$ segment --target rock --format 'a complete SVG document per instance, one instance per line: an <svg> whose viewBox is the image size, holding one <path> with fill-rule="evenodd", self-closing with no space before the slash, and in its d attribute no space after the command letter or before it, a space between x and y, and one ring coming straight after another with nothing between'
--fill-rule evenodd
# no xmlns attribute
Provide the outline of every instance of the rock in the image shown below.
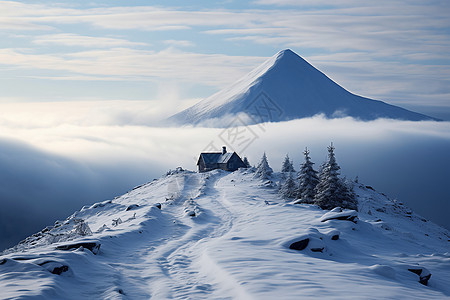
<svg viewBox="0 0 450 300"><path fill-rule="evenodd" d="M69 269L70 268L66 265L62 264L58 262L52 261L46 261L42 263L37 264L47 269L50 273L58 275L60 275L64 272L67 272Z"/></svg>
<svg viewBox="0 0 450 300"><path fill-rule="evenodd" d="M98 233L105 231L103 230L108 230L109 228L106 224L102 224L104 225L98 229L97 232Z"/></svg>
<svg viewBox="0 0 450 300"><path fill-rule="evenodd" d="M118 293L122 295L125 295L124 291L122 289L118 289Z"/></svg>
<svg viewBox="0 0 450 300"><path fill-rule="evenodd" d="M126 211L129 211L140 207L139 206L138 204L132 204L130 205L126 208Z"/></svg>
<svg viewBox="0 0 450 300"><path fill-rule="evenodd" d="M78 243L61 245L56 247L56 250L61 250L65 251L75 249L82 247L86 249L89 249L92 253L96 255L99 252L101 244L96 242L82 242Z"/></svg>
<svg viewBox="0 0 450 300"><path fill-rule="evenodd" d="M373 187L366 185L365 188L368 189L375 191Z"/></svg>
<svg viewBox="0 0 450 300"><path fill-rule="evenodd" d="M333 230L331 231L326 235L329 236L331 240L338 240L340 236L340 232L337 230Z"/></svg>
<svg viewBox="0 0 450 300"><path fill-rule="evenodd" d="M161 210L162 206L161 203L155 203L154 206Z"/></svg>
<svg viewBox="0 0 450 300"><path fill-rule="evenodd" d="M311 248L310 250L313 252L321 252L322 253L324 249L324 247L319 247L321 248Z"/></svg>
<svg viewBox="0 0 450 300"><path fill-rule="evenodd" d="M66 265L61 265L63 266L53 268L52 272L51 270L50 272L53 274L60 275L60 274L69 270L69 267Z"/></svg>
<svg viewBox="0 0 450 300"><path fill-rule="evenodd" d="M309 238L308 238L292 243L289 247L289 249L298 250L303 250L308 246L309 242Z"/></svg>
<svg viewBox="0 0 450 300"><path fill-rule="evenodd" d="M419 283L423 284L424 285L428 285L428 282L431 276L431 274L426 268L422 267L415 267L413 268L408 268L409 271L414 273L418 275L419 277Z"/></svg>
<svg viewBox="0 0 450 300"><path fill-rule="evenodd" d="M339 211L334 209L329 212L325 213L320 219L321 222L325 222L331 220L343 220L350 221L354 223L357 223L358 215L357 217L357 212L354 210L343 210Z"/></svg>
<svg viewBox="0 0 450 300"><path fill-rule="evenodd" d="M188 200L186 200L184 204L185 208L184 209L185 215L192 217L195 217L199 215L200 213L200 209L198 205L194 200L190 199Z"/></svg>
<svg viewBox="0 0 450 300"><path fill-rule="evenodd" d="M124 222L120 219L122 218L116 218L118 219L113 219L112 222L112 226L114 226L114 227L119 225L120 224Z"/></svg>
<svg viewBox="0 0 450 300"><path fill-rule="evenodd" d="M6 263L8 261L6 260L8 259L4 258L0 260L0 265L2 265Z"/></svg>
<svg viewBox="0 0 450 300"><path fill-rule="evenodd" d="M112 200L107 200L105 201L93 204L90 208L94 209L97 208L103 207L107 205L107 204L111 204L112 202Z"/></svg>

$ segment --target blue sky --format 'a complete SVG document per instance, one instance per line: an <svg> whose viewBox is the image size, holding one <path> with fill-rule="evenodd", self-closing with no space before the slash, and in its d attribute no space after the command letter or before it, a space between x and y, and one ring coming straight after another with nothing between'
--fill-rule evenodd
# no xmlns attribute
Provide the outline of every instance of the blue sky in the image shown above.
<svg viewBox="0 0 450 300"><path fill-rule="evenodd" d="M134 186L150 180L179 165L195 170L196 154L221 134L219 129L168 129L151 127L160 120L231 84L280 50L290 48L349 91L367 97L381 100L450 121L450 1L403 1L309 0L257 0L252 1L159 1L96 1L88 2L58 1L0 1L0 204L6 209L0 210L0 249L70 214L83 205L111 198ZM286 151L299 164L304 146L314 150L313 160L319 165L326 156L326 145L335 141L344 176L360 176L361 180L409 204L427 217L450 228L447 216L449 195L444 180L449 177L450 161L447 154L450 147L449 122L420 123L381 121L365 123L347 119L336 121L312 118L298 123L274 124L244 153L254 165L265 150L274 169L278 170Z"/></svg>

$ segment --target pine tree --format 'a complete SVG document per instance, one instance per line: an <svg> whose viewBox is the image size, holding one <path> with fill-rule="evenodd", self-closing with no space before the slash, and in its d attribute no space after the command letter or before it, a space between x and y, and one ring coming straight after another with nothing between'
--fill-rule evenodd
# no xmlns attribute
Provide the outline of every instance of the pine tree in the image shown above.
<svg viewBox="0 0 450 300"><path fill-rule="evenodd" d="M284 160L282 165L281 172L295 172L295 171L292 160L290 160L288 154L286 154L285 160Z"/></svg>
<svg viewBox="0 0 450 300"><path fill-rule="evenodd" d="M344 208L352 209L357 211L358 209L358 204L355 193L353 188L354 184L350 179L350 181L342 180L342 185L343 187L341 191L342 195L343 194L341 207Z"/></svg>
<svg viewBox="0 0 450 300"><path fill-rule="evenodd" d="M286 199L289 198L295 198L296 194L296 185L291 173L290 172L287 178L281 185L279 190L279 194L284 198Z"/></svg>
<svg viewBox="0 0 450 300"><path fill-rule="evenodd" d="M334 148L332 144L328 148L328 161L322 166L319 178L319 182L315 188L316 193L314 203L318 205L323 209L331 209L338 206L344 208L356 209L357 207L354 195L339 177L340 173L339 172L340 168L335 159Z"/></svg>
<svg viewBox="0 0 450 300"><path fill-rule="evenodd" d="M313 169L314 164L311 160L309 156L310 152L306 147L303 153L305 157L305 162L301 165L299 173L297 178L299 183L298 189L296 191L296 197L303 200L300 202L310 204L314 203L315 189L319 181L317 174L318 172Z"/></svg>
<svg viewBox="0 0 450 300"><path fill-rule="evenodd" d="M265 152L264 153L259 164L258 163L257 169L254 176L256 178L264 179L268 179L269 177L273 172L272 168L269 166L267 158Z"/></svg>
<svg viewBox="0 0 450 300"><path fill-rule="evenodd" d="M252 167L251 166L247 158L248 157L244 157L243 162L246 166L248 168Z"/></svg>

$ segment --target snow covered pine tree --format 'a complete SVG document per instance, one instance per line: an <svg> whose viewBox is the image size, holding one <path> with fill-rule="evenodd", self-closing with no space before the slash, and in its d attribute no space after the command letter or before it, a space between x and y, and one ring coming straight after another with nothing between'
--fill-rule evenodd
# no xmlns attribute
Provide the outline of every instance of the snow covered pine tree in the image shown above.
<svg viewBox="0 0 450 300"><path fill-rule="evenodd" d="M285 160L284 160L282 165L281 172L295 172L295 171L292 160L290 160L288 154L286 154Z"/></svg>
<svg viewBox="0 0 450 300"><path fill-rule="evenodd" d="M243 162L246 166L248 168L252 167L251 166L247 158L248 157L244 157Z"/></svg>
<svg viewBox="0 0 450 300"><path fill-rule="evenodd" d="M322 167L319 177L319 182L316 187L316 193L314 203L321 207L323 209L331 209L338 207L352 209L357 209L357 201L354 196L344 183L339 177L339 172L340 168L336 161L335 157L333 143L328 148L328 160Z"/></svg>
<svg viewBox="0 0 450 300"><path fill-rule="evenodd" d="M305 162L301 165L300 170L297 177L299 184L296 193L296 198L301 199L300 203L306 203L310 204L314 203L315 191L316 186L319 182L319 177L318 179L317 171L312 168L314 164L311 160L309 156L310 152L306 147L303 153L305 157Z"/></svg>
<svg viewBox="0 0 450 300"><path fill-rule="evenodd" d="M279 190L279 194L284 198L286 199L291 198L295 198L296 194L296 188L297 188L291 172L289 172L289 174L287 178L281 185Z"/></svg>
<svg viewBox="0 0 450 300"><path fill-rule="evenodd" d="M256 178L265 179L269 179L269 177L273 172L272 168L269 166L267 158L265 152L264 153L259 164L258 163L257 169L254 176Z"/></svg>

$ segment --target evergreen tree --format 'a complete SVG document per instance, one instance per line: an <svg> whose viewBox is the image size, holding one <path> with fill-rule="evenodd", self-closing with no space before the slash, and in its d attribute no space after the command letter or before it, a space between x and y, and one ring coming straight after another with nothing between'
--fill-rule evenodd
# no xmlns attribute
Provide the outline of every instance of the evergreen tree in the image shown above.
<svg viewBox="0 0 450 300"><path fill-rule="evenodd" d="M279 190L279 194L284 198L286 199L289 198L295 198L296 194L296 185L291 173L290 172L287 178L281 185Z"/></svg>
<svg viewBox="0 0 450 300"><path fill-rule="evenodd" d="M348 180L343 180L342 183L343 189L342 187L341 193L343 194L341 207L344 208L352 209L357 211L358 209L358 204L355 193L353 188L354 184L351 180L347 181Z"/></svg>
<svg viewBox="0 0 450 300"><path fill-rule="evenodd" d="M269 166L267 158L265 152L264 153L259 164L258 163L257 169L254 176L256 178L264 179L268 179L269 177L273 172L272 168Z"/></svg>
<svg viewBox="0 0 450 300"><path fill-rule="evenodd" d="M290 160L288 154L286 154L285 160L284 160L282 165L281 172L295 172L295 171L292 160Z"/></svg>
<svg viewBox="0 0 450 300"><path fill-rule="evenodd" d="M356 209L357 207L354 195L348 188L344 182L339 177L339 172L340 168L335 159L334 148L332 144L328 148L328 161L322 166L319 178L319 182L315 188L316 193L314 203L318 205L323 209L331 209L338 206L344 208Z"/></svg>
<svg viewBox="0 0 450 300"><path fill-rule="evenodd" d="M246 166L248 168L252 167L251 166L247 158L248 157L244 157L243 162Z"/></svg>
<svg viewBox="0 0 450 300"><path fill-rule="evenodd" d="M315 189L319 181L317 174L318 172L313 169L314 164L311 160L309 156L310 152L306 147L303 153L305 157L305 162L301 165L298 177L299 186L296 192L296 197L303 200L300 202L310 204L314 203Z"/></svg>

